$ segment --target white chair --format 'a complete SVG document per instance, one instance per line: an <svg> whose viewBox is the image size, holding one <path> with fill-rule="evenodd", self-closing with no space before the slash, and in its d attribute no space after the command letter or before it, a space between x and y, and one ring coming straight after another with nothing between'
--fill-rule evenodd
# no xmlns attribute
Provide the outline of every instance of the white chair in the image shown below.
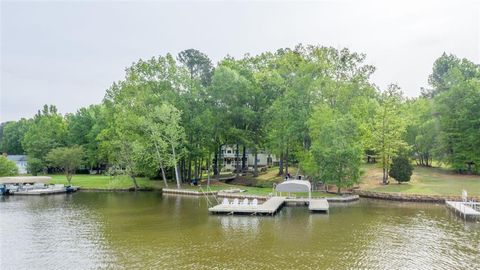
<svg viewBox="0 0 480 270"><path fill-rule="evenodd" d="M243 206L248 206L249 205L249 201L248 198L245 198L242 203Z"/></svg>
<svg viewBox="0 0 480 270"><path fill-rule="evenodd" d="M239 204L239 202L238 198L235 198L231 204L231 205L236 206L240 205Z"/></svg>
<svg viewBox="0 0 480 270"><path fill-rule="evenodd" d="M222 202L222 205L229 205L229 200L226 198L224 198Z"/></svg>
<svg viewBox="0 0 480 270"><path fill-rule="evenodd" d="M252 206L257 206L258 204L258 200L257 199L253 199L251 203Z"/></svg>

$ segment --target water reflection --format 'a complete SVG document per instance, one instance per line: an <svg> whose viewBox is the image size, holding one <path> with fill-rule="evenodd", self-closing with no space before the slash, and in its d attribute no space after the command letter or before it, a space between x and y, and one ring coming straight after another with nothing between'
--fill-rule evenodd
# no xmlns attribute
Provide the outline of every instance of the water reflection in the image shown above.
<svg viewBox="0 0 480 270"><path fill-rule="evenodd" d="M262 217L254 216L235 216L231 215L229 216L219 216L220 223L223 230L227 234L232 232L232 230L236 230L248 232L255 234L259 233L259 218Z"/></svg>
<svg viewBox="0 0 480 270"><path fill-rule="evenodd" d="M330 214L311 214L306 207L285 207L275 216L225 216L208 214L205 198L167 196L151 193L78 193L71 195L36 197L3 197L0 202L0 256L2 269L62 269L67 268L96 269L100 268L151 269L263 269L267 268L284 269L355 269L359 268L378 269L477 269L480 264L480 223L467 223L449 214L442 205L418 204L365 200L347 206L340 204L331 204Z"/></svg>

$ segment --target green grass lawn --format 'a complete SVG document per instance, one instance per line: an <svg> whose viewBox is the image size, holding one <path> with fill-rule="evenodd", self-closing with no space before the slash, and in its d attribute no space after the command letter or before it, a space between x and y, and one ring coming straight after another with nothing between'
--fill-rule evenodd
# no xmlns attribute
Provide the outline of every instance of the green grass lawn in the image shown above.
<svg viewBox="0 0 480 270"><path fill-rule="evenodd" d="M100 175L86 175L80 174L78 175L74 175L72 179L72 185L87 189L127 189L133 187L132 180L127 176L120 176L112 177ZM258 195L265 196L273 192L271 187L256 187L236 185L227 184L220 182L212 181L212 185L210 185L209 189L215 191L230 189L241 189L247 191L240 193L247 195ZM150 180L147 178L137 178L137 182L141 188L164 188L163 181L154 180ZM49 175L53 178L50 183L55 184L68 184L65 175ZM181 185L183 189L194 190L200 191L200 189L207 190L206 183L204 182L199 186L192 186L185 184ZM335 196L335 195L319 192L313 192L312 197L324 197ZM291 193L298 197L307 197L309 193ZM173 182L169 182L169 188L176 188L176 184Z"/></svg>
<svg viewBox="0 0 480 270"><path fill-rule="evenodd" d="M72 181L72 185L77 186L88 189L88 188L95 189L127 189L133 187L133 183L131 179L127 176L120 176L112 177L100 175L93 175L79 174L73 176ZM153 181L146 178L137 178L138 185L142 188L155 188L161 184L160 181ZM50 175L52 178L51 184L67 184L67 181L65 175Z"/></svg>
<svg viewBox="0 0 480 270"><path fill-rule="evenodd" d="M390 185L381 185L382 170L374 165L369 164L363 167L364 171L361 187L362 189L382 192L392 192L412 194L439 195L460 195L463 189L467 190L469 195L480 196L480 176L464 175L456 174L447 169L441 168L430 168L415 166L411 181L406 183L398 184L394 179L390 178Z"/></svg>

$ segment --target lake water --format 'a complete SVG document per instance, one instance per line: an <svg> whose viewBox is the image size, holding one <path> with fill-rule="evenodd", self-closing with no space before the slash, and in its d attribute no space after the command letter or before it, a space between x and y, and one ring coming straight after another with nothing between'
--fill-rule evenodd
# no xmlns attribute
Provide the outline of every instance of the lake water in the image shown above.
<svg viewBox="0 0 480 270"><path fill-rule="evenodd" d="M210 215L204 198L165 196L155 192L129 193L95 193L79 192L74 194L34 197L11 196L0 198L0 269L213 269L385 269L480 269L480 223L465 222L448 212L444 205L420 204L365 200L350 204L331 204L330 214L310 214L306 207L284 207L275 217L261 216L232 216Z"/></svg>

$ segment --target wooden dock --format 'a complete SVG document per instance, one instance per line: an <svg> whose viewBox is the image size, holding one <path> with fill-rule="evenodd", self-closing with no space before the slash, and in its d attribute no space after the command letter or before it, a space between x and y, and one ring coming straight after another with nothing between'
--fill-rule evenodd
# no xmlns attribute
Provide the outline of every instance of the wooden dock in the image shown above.
<svg viewBox="0 0 480 270"><path fill-rule="evenodd" d="M308 207L310 211L315 212L323 212L328 213L329 211L329 204L327 200L325 199L311 199L310 201L309 199L309 203Z"/></svg>
<svg viewBox="0 0 480 270"><path fill-rule="evenodd" d="M261 214L274 215L284 205L286 197L272 197L268 199L268 200L261 204L255 205L235 205L227 204L229 205L220 204L215 206L208 209L210 213L238 214L254 214L252 215Z"/></svg>
<svg viewBox="0 0 480 270"><path fill-rule="evenodd" d="M456 213L457 213L462 217L466 219L476 219L480 218L480 211L477 211L474 207L475 205L480 208L480 203L467 202L453 201L446 201L446 206L451 209Z"/></svg>

